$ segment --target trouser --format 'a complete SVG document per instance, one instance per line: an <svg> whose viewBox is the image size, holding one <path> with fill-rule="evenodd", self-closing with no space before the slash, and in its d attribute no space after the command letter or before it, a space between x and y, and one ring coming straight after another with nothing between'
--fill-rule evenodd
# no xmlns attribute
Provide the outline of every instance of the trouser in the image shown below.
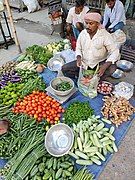
<svg viewBox="0 0 135 180"><path fill-rule="evenodd" d="M112 29L112 33L119 29L122 30L124 26L124 23L122 22L120 22L116 24ZM105 27L107 30L108 28L111 24L110 21L110 19Z"/></svg>
<svg viewBox="0 0 135 180"><path fill-rule="evenodd" d="M79 67L77 67L77 61L73 61L71 62L70 62L62 66L62 71L64 75L65 76L76 80L76 82L79 76ZM117 68L115 64L111 64L109 68L106 70L104 74L101 78L103 80L107 77L108 77L113 74L113 73L116 69ZM101 65L105 62L100 62L99 65ZM95 67L92 69L96 70L96 67ZM91 69L91 68L87 68L90 69Z"/></svg>

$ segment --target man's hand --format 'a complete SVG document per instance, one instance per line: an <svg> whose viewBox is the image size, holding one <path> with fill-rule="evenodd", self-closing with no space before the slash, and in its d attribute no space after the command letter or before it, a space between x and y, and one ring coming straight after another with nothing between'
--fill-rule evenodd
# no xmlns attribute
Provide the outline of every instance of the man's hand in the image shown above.
<svg viewBox="0 0 135 180"><path fill-rule="evenodd" d="M111 64L111 62L105 62L105 63L101 65L98 72L100 77L103 76L106 70Z"/></svg>
<svg viewBox="0 0 135 180"><path fill-rule="evenodd" d="M112 28L108 28L107 30L109 33L113 33L113 29Z"/></svg>
<svg viewBox="0 0 135 180"><path fill-rule="evenodd" d="M77 66L80 67L82 65L82 61L81 56L78 55L77 58Z"/></svg>

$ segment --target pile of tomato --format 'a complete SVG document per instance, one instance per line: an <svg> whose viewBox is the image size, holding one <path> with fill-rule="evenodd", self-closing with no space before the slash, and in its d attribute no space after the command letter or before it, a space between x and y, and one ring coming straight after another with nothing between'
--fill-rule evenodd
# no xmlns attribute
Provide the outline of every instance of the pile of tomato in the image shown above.
<svg viewBox="0 0 135 180"><path fill-rule="evenodd" d="M60 104L59 102L58 102L54 99L46 94L47 93L37 91L33 91L32 94L30 94L24 97L24 99L17 102L12 110L15 113L23 113L27 114L32 117L33 117L38 121L40 122L43 118L44 119L51 124L53 124L57 123L60 119L61 113L65 111L64 110Z"/></svg>

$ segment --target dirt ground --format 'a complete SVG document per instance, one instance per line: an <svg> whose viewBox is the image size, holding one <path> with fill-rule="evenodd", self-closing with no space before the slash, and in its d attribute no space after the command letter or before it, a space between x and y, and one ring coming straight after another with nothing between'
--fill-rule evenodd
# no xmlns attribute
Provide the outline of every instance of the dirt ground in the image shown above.
<svg viewBox="0 0 135 180"><path fill-rule="evenodd" d="M43 45L49 43L49 42L58 41L61 39L59 35L55 33L51 36L51 23L48 17L47 13L47 9L44 9L37 12L29 14L26 11L22 13L18 13L18 11L14 10L13 11L13 16L16 28L17 33L22 50L24 52L26 47L35 44ZM121 144L119 147L119 151L112 156L112 158L107 165L99 178L99 180L134 180L135 178L135 139L134 141L135 135L135 122L133 121L132 125ZM19 55L17 47L14 45L10 45L12 46L9 46L8 50L2 49L0 49L0 65L1 65ZM126 30L129 37L135 39L135 33L130 33L131 29L135 30L135 24L134 20L131 24L131 26L129 25ZM4 28L5 32L6 32L6 28L4 20L2 20L2 24Z"/></svg>

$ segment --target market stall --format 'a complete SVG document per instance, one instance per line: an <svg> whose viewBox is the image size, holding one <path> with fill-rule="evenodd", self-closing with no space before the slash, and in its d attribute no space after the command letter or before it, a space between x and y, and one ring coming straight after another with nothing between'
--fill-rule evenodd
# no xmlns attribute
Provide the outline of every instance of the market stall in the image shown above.
<svg viewBox="0 0 135 180"><path fill-rule="evenodd" d="M82 94L72 80L67 81L67 79L62 76L60 69L63 63L65 63L67 59L63 59L60 53L56 53L64 50L71 54L70 46L69 42L64 40L58 43L53 43L43 47L35 45L26 49L26 53L22 55L15 61L10 62L2 66L0 70L1 79L0 102L1 100L0 115L2 125L0 139L0 168L6 163L5 168L0 170L1 176L5 176L5 179L50 179L48 180L55 179L84 179L84 174L87 180L93 179L97 179L107 163L114 153L118 151L118 147L132 123L132 122L135 117L135 101L133 97L133 92L132 85L124 84L124 91L123 88L123 84L115 87L114 84L105 82L99 83L97 96L93 98L89 98L83 95ZM58 132L56 133L54 137L47 141L47 137L53 128L55 128L57 123L63 130L60 121L65 123L62 124L67 124L71 132L73 144L70 144L68 151L64 152L62 157L59 148L68 148L68 143L64 146L69 136L64 135L58 142L58 153L56 154L57 148L53 151L48 149L47 144L57 138ZM61 79L60 83L56 84L56 90L52 92L46 88L50 87L53 88L53 81L57 79ZM128 93L127 98L119 97L118 92ZM57 93L64 93L72 89L73 92L61 96ZM78 168L86 166L88 168L77 171ZM117 97L112 94L114 86L115 88L115 94ZM72 57L67 60L73 60L74 55L72 53Z"/></svg>

